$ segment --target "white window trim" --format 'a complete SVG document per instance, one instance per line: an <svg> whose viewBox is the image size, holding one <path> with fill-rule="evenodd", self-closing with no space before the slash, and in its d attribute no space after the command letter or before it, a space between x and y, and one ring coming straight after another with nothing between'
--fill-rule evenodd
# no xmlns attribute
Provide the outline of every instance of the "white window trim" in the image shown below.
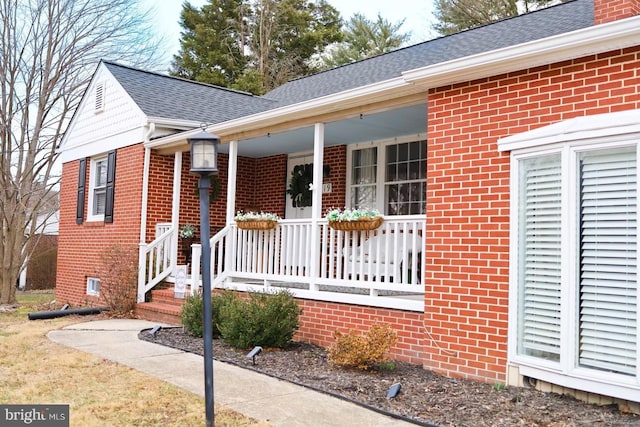
<svg viewBox="0 0 640 427"><path fill-rule="evenodd" d="M88 190L87 221L104 221L104 214L94 214L93 208L94 198L95 180L96 176L95 176L97 168L96 163L103 161L108 162L108 155L100 156L91 159L90 164L90 172Z"/></svg>
<svg viewBox="0 0 640 427"><path fill-rule="evenodd" d="M100 292L99 294L100 279L93 277L87 277L86 290L87 295L95 296L99 296ZM95 290L95 288L94 284L97 284L97 290Z"/></svg>
<svg viewBox="0 0 640 427"><path fill-rule="evenodd" d="M560 361L556 362L518 354L518 249L519 245L517 233L512 232L510 242L510 280L508 342L508 363L519 367L520 374L574 389L625 399L638 394L640 390L640 302L638 308L636 345L638 360L635 377L601 371L577 366L576 310L577 286L562 286L561 299L561 350ZM511 152L511 187L510 230L518 230L519 161L526 158L561 153L561 183L564 194L577 185L576 173L578 153L592 150L601 150L636 145L637 161L640 166L640 111L627 112L601 115L594 122L588 118L573 119L572 126L557 124L519 136L505 138L506 144L497 143L501 149L514 148L519 144L519 148ZM572 242L577 232L577 225L570 215L577 210L575 197L563 197L561 204L561 238L563 242ZM562 266L572 266L577 256L576 244L568 244L568 250L562 250ZM577 273L571 268L562 268L561 282L575 284ZM534 143L536 135L543 135L538 144ZM561 136L569 128L572 134ZM605 131L605 123L612 125Z"/></svg>
<svg viewBox="0 0 640 427"><path fill-rule="evenodd" d="M427 140L426 134L421 133L414 135L409 135L398 137L352 144L348 145L347 154L347 166L345 207L351 208L352 172L353 151L356 150L377 147L376 194L376 209L383 214L385 210L385 187L386 153L385 146Z"/></svg>

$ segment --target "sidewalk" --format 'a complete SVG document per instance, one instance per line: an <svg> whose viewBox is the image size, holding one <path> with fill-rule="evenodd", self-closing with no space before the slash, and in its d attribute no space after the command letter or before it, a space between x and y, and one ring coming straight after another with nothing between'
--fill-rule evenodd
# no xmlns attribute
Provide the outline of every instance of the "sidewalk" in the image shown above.
<svg viewBox="0 0 640 427"><path fill-rule="evenodd" d="M276 426L359 427L411 426L415 425L386 416L345 401L258 373L214 360L214 402L253 418L269 422ZM127 366L168 382L204 398L204 362L200 356L137 339L140 330L150 328L158 324L140 320L122 320L93 321L71 325L61 330L55 330L48 333L48 338L54 342L86 352Z"/></svg>

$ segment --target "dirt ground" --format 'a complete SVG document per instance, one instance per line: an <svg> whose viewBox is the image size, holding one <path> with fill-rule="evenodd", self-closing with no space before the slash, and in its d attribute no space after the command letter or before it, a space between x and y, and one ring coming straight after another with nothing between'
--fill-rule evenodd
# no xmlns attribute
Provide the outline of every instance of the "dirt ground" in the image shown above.
<svg viewBox="0 0 640 427"><path fill-rule="evenodd" d="M540 392L532 388L505 387L461 379L452 379L435 374L419 366L395 361L395 368L365 372L336 367L327 362L325 349L308 344L294 343L286 350L265 350L255 358L256 365L246 357L247 351L236 350L218 340L214 340L214 358L325 392L404 418L420 425L480 427L487 426L514 426L559 427L589 426L593 427L640 426L640 416L623 413L615 406L599 406L587 404L566 396ZM139 334L141 339L181 349L203 355L203 339L190 337L180 328L161 329L154 337L144 331ZM396 383L401 383L401 392L394 398L386 398L389 388Z"/></svg>

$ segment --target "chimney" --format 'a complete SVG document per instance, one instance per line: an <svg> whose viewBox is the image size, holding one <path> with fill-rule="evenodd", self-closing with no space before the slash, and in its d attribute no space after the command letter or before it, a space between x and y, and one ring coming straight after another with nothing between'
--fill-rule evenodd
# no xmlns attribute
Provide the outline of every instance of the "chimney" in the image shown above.
<svg viewBox="0 0 640 427"><path fill-rule="evenodd" d="M606 23L630 17L640 14L640 0L594 0L594 11L595 25Z"/></svg>

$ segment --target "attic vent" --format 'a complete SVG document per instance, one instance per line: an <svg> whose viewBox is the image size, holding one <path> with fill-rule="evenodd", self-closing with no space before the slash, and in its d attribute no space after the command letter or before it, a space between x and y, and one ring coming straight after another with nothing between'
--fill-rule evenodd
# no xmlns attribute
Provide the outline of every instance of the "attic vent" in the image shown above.
<svg viewBox="0 0 640 427"><path fill-rule="evenodd" d="M94 112L98 113L104 111L104 100L105 84L106 83L102 82L96 85L95 90L95 108Z"/></svg>

